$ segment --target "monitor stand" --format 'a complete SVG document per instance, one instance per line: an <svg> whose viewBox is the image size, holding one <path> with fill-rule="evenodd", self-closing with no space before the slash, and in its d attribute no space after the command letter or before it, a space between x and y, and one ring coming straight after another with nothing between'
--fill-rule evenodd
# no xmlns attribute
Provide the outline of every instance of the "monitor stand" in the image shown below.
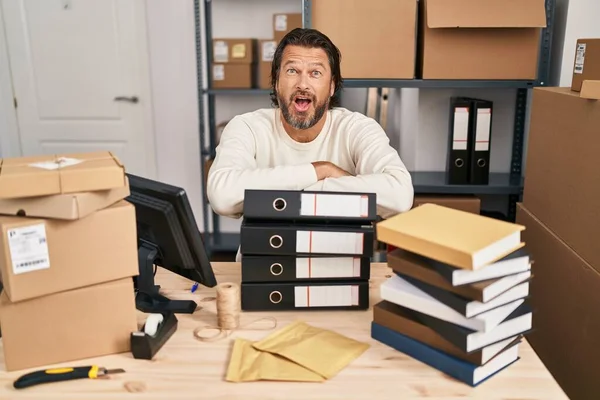
<svg viewBox="0 0 600 400"><path fill-rule="evenodd" d="M154 276L154 265L159 253L159 248L150 243L145 242L140 244L138 251L139 274L134 281L137 290L136 297L136 308L141 311L147 313L158 313L170 311L174 313L182 313L191 314L196 310L197 306L196 302L189 300L172 300L158 293L161 286L155 285Z"/></svg>

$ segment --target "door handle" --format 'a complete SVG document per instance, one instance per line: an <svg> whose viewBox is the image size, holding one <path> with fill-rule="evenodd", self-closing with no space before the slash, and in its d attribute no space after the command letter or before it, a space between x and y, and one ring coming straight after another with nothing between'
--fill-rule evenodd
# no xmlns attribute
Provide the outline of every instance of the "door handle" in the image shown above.
<svg viewBox="0 0 600 400"><path fill-rule="evenodd" d="M128 97L126 96L119 96L114 98L115 101L127 101L133 103L138 103L139 100L137 96Z"/></svg>

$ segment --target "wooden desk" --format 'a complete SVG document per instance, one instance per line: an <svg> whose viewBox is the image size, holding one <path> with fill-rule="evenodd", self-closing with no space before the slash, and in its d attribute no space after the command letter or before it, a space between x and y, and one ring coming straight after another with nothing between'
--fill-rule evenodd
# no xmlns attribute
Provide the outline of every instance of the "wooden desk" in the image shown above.
<svg viewBox="0 0 600 400"><path fill-rule="evenodd" d="M78 399L149 398L165 400L170 398L267 400L272 399L355 399L366 400L376 397L383 399L445 399L466 398L487 400L502 399L537 399L550 400L567 398L527 342L523 342L519 351L522 359L474 389L447 376L432 368L370 338L370 324L372 320L372 310L365 311L253 313L242 313L241 325L265 316L274 316L278 322L276 330L299 318L315 326L331 329L358 340L368 342L371 348L333 379L322 383L258 382L244 383L228 383L223 378L228 364L232 339L238 336L257 341L273 331L235 331L227 338L214 342L201 342L193 337L193 330L200 325L216 325L216 303L209 298L215 296L215 290L202 287L194 294L190 293L191 282L160 268L155 280L165 289L164 293L172 299L195 299L201 308L192 315L178 315L179 328L152 361L133 359L130 353L107 356L59 365L63 366L93 363L110 368L124 368L126 373L114 375L105 380L82 380L42 385L19 391L12 389L12 381L25 372L1 373L0 398ZM239 263L212 263L219 282L240 282ZM379 285L392 272L385 264L373 264L370 301L372 305L379 301ZM145 388L143 392L131 393L125 389L125 383L142 383ZM144 319L144 314L140 313L140 324ZM257 324L249 327L261 327Z"/></svg>

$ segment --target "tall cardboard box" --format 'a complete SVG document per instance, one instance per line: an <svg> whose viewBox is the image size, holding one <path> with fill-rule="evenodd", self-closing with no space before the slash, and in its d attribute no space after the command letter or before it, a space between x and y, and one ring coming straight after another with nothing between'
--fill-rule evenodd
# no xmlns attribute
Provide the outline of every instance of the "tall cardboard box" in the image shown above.
<svg viewBox="0 0 600 400"><path fill-rule="evenodd" d="M417 0L381 0L375 1L353 0L312 0L312 27L328 36L341 52L341 73L344 78L365 79L411 79L415 78L416 44Z"/></svg>
<svg viewBox="0 0 600 400"><path fill-rule="evenodd" d="M130 333L138 330L133 281L130 277L13 303L4 291L0 296L0 320L5 366L7 371L46 366L52 364L74 362L81 359L130 351Z"/></svg>
<svg viewBox="0 0 600 400"><path fill-rule="evenodd" d="M600 256L597 240L600 235L600 209L597 202L600 197L600 171L596 161L600 152L600 102L582 98L568 87L564 88L547 87L534 89L531 108L531 119L526 157L523 204L531 212L596 270L600 272Z"/></svg>
<svg viewBox="0 0 600 400"><path fill-rule="evenodd" d="M273 15L273 38L276 42L280 42L286 34L295 29L303 27L303 21L301 13L278 13Z"/></svg>
<svg viewBox="0 0 600 400"><path fill-rule="evenodd" d="M525 226L522 236L532 257L535 262L532 267L535 278L531 280L529 302L534 310L533 325L534 331L528 335L528 340L539 357L568 396L572 399L596 399L600 391L600 381L598 377L598 361L600 357L600 314L597 307L600 302L600 274L555 233L536 215L522 204L517 204L516 222ZM576 214L565 209L563 213L572 215Z"/></svg>
<svg viewBox="0 0 600 400"><path fill-rule="evenodd" d="M573 69L573 75L571 88L573 91L580 92L580 96L584 98L596 99L600 99L600 38L594 39L578 39L576 46L576 51Z"/></svg>
<svg viewBox="0 0 600 400"><path fill-rule="evenodd" d="M257 61L257 43L256 39L250 38L213 38L212 73L212 78L211 83L213 88L246 89L252 88L256 86L256 73L255 69Z"/></svg>
<svg viewBox="0 0 600 400"><path fill-rule="evenodd" d="M271 89L271 72L272 62L274 58L274 54L276 50L278 42L272 39L264 39L259 41L259 49L258 72L258 88L263 89Z"/></svg>
<svg viewBox="0 0 600 400"><path fill-rule="evenodd" d="M546 27L545 0L420 0L419 41L419 61L420 77L426 79L537 79L540 44L541 28Z"/></svg>

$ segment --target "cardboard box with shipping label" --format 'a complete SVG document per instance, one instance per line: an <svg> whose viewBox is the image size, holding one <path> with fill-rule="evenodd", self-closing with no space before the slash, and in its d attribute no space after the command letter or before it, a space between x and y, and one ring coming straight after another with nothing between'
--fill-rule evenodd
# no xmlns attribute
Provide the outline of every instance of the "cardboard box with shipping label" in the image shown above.
<svg viewBox="0 0 600 400"><path fill-rule="evenodd" d="M301 13L278 13L273 15L273 37L276 42L280 42L286 34L295 29L303 27L303 21Z"/></svg>
<svg viewBox="0 0 600 400"><path fill-rule="evenodd" d="M11 371L60 363L75 362L82 359L126 352L130 351L130 334L138 329L133 280L129 278L122 279L53 294L19 302L12 302L4 291L0 296L0 322L4 355L5 369Z"/></svg>
<svg viewBox="0 0 600 400"><path fill-rule="evenodd" d="M259 41L259 50L258 73L258 88L265 89L271 89L271 73L272 63L277 46L277 41L269 39L265 40L264 39Z"/></svg>
<svg viewBox="0 0 600 400"><path fill-rule="evenodd" d="M13 199L0 199L0 215L6 215L28 217L51 218L70 220L79 219L84 217L96 211L103 209L124 199L130 195L130 189L128 183L126 185L118 188L106 190L32 197Z"/></svg>
<svg viewBox="0 0 600 400"><path fill-rule="evenodd" d="M18 198L71 193L112 189L127 186L125 168L113 153L103 152L98 152L10 158L0 159L0 198Z"/></svg>
<svg viewBox="0 0 600 400"><path fill-rule="evenodd" d="M545 4L545 0L528 0L507 2L503 0L420 0L421 8L419 26L419 74L422 79L536 79L538 74L538 62L540 50L541 28L547 27Z"/></svg>
<svg viewBox="0 0 600 400"><path fill-rule="evenodd" d="M411 79L415 78L416 58L416 46L417 0L380 0L376 2L339 0L312 0L312 27L328 36L341 52L341 69L343 78L366 79Z"/></svg>
<svg viewBox="0 0 600 400"><path fill-rule="evenodd" d="M138 252L135 207L124 200L107 208L95 212L82 219L70 221L65 220L11 217L0 216L0 270L4 289L11 301L15 302L126 277L138 276Z"/></svg>
<svg viewBox="0 0 600 400"><path fill-rule="evenodd" d="M576 51L574 63L571 90L579 92L581 97L591 99L600 99L600 38L594 39L578 39L576 46Z"/></svg>
<svg viewBox="0 0 600 400"><path fill-rule="evenodd" d="M212 88L229 89L249 89L254 87L256 82L255 64L212 64Z"/></svg>
<svg viewBox="0 0 600 400"><path fill-rule="evenodd" d="M256 46L256 40L252 38L215 38L213 41L213 62L220 64L251 64L256 62L256 55L257 51Z"/></svg>

